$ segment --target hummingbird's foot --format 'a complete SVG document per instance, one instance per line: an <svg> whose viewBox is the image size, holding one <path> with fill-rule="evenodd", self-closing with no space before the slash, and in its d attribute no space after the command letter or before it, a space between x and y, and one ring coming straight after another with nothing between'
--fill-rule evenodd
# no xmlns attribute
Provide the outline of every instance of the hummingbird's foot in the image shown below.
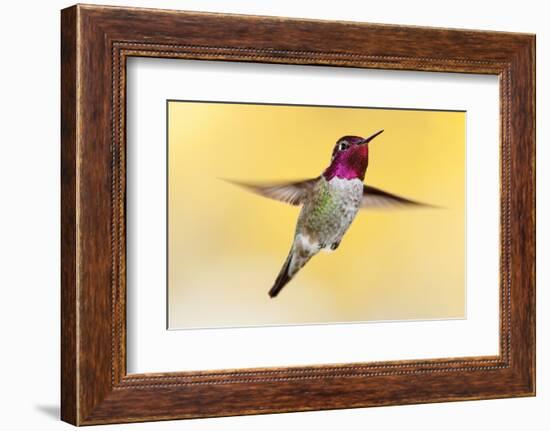
<svg viewBox="0 0 550 431"><path fill-rule="evenodd" d="M319 246L319 250L322 250L326 248L326 243L320 243Z"/></svg>
<svg viewBox="0 0 550 431"><path fill-rule="evenodd" d="M332 243L330 248L332 249L330 250L336 250L340 244L340 242L336 242Z"/></svg>

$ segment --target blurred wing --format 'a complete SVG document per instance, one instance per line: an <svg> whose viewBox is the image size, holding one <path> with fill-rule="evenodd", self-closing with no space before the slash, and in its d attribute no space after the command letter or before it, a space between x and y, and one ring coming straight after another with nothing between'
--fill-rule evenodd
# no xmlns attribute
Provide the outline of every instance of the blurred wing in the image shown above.
<svg viewBox="0 0 550 431"><path fill-rule="evenodd" d="M371 186L364 185L361 209L387 209L401 207L430 207L434 208L434 206L405 198L397 195L392 194Z"/></svg>
<svg viewBox="0 0 550 431"><path fill-rule="evenodd" d="M293 205L301 205L306 197L314 187L319 178L315 178L301 181L292 182L264 184L259 184L235 181L231 180L224 180L244 188L252 192L268 198L276 200Z"/></svg>

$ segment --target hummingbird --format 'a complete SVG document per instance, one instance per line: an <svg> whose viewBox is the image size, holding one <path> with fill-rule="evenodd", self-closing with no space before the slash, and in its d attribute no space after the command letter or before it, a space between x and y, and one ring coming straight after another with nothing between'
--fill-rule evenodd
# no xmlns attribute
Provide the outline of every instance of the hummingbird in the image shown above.
<svg viewBox="0 0 550 431"><path fill-rule="evenodd" d="M257 184L234 181L230 182L262 196L296 206L301 206L290 251L269 293L270 298L275 298L287 284L310 259L321 251L333 251L338 248L344 235L355 218L360 209L402 206L429 206L391 193L363 184L369 160L369 143L384 131L381 130L366 138L358 136L344 136L338 139L333 149L329 166L316 178L295 181L266 184Z"/></svg>

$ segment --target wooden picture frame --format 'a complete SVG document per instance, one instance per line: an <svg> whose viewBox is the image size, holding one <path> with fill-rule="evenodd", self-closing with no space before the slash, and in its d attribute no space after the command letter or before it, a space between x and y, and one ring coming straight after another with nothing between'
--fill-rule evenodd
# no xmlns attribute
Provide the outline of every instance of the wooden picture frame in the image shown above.
<svg viewBox="0 0 550 431"><path fill-rule="evenodd" d="M525 396L535 395L535 35L523 34L385 25L79 5L62 10L61 34L62 107L61 186L62 230L61 419L72 424L82 425L405 404ZM125 177L126 140L125 133L126 60L132 56L311 65L327 65L344 67L491 74L500 76L501 179L500 260L500 355L490 356L276 368L144 374L126 374Z"/></svg>

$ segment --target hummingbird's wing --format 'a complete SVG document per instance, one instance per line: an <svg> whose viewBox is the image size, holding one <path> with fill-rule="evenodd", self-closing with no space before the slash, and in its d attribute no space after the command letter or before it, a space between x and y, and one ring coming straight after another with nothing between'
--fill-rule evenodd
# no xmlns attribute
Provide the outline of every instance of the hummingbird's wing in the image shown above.
<svg viewBox="0 0 550 431"><path fill-rule="evenodd" d="M320 177L310 179L291 182L269 183L261 184L244 182L229 180L224 180L244 188L252 192L268 198L276 200L296 206L302 204L304 200L313 189Z"/></svg>
<svg viewBox="0 0 550 431"><path fill-rule="evenodd" d="M363 194L361 206L361 209L385 209L408 206L427 207L434 207L434 206L409 199L393 194L371 186L364 185L363 190Z"/></svg>

